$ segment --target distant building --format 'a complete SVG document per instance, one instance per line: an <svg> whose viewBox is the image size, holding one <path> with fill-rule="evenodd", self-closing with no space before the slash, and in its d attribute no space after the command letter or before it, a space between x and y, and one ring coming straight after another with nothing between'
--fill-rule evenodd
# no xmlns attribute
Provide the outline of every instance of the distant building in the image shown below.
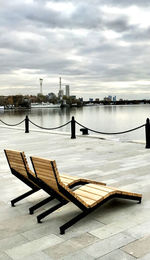
<svg viewBox="0 0 150 260"><path fill-rule="evenodd" d="M111 102L112 100L112 96L107 96L109 97L104 97L104 101L107 101Z"/></svg>
<svg viewBox="0 0 150 260"><path fill-rule="evenodd" d="M95 98L95 101L98 102L99 102L99 98Z"/></svg>
<svg viewBox="0 0 150 260"><path fill-rule="evenodd" d="M116 102L116 96L113 96L113 102Z"/></svg>
<svg viewBox="0 0 150 260"><path fill-rule="evenodd" d="M92 102L93 100L93 98L89 98L89 101Z"/></svg>
<svg viewBox="0 0 150 260"><path fill-rule="evenodd" d="M66 97L69 97L70 95L70 86L68 85L65 86L66 90Z"/></svg>

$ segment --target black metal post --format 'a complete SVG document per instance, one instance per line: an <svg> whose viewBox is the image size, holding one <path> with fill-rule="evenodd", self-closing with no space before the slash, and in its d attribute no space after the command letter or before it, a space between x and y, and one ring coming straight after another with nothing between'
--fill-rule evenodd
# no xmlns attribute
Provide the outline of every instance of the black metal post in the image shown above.
<svg viewBox="0 0 150 260"><path fill-rule="evenodd" d="M29 119L27 115L26 114L25 123L25 133L29 133Z"/></svg>
<svg viewBox="0 0 150 260"><path fill-rule="evenodd" d="M146 147L144 148L150 148L150 125L149 118L147 118L145 127L146 141Z"/></svg>
<svg viewBox="0 0 150 260"><path fill-rule="evenodd" d="M71 139L75 139L76 138L76 134L75 121L74 117L73 115L71 122Z"/></svg>

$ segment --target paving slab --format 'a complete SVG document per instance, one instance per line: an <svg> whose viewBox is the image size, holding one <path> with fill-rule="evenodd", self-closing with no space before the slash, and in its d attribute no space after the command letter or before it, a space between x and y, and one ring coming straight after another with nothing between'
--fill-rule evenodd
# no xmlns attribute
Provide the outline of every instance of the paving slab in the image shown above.
<svg viewBox="0 0 150 260"><path fill-rule="evenodd" d="M119 249L118 249L116 250L115 250L101 257L96 259L97 260L134 260L138 259L124 252Z"/></svg>
<svg viewBox="0 0 150 260"><path fill-rule="evenodd" d="M60 260L94 260L96 259L92 257L87 254L81 250L72 254L70 254L67 256L61 257Z"/></svg>
<svg viewBox="0 0 150 260"><path fill-rule="evenodd" d="M150 258L150 253L147 254L140 258L137 259L141 260L149 260Z"/></svg>
<svg viewBox="0 0 150 260"><path fill-rule="evenodd" d="M66 241L54 246L52 246L44 250L44 252L54 259L62 259L67 256L69 257L69 255L71 260L71 254L75 253L88 245L95 243L97 240L97 238L87 233L85 233L78 236L72 238Z"/></svg>
<svg viewBox="0 0 150 260"><path fill-rule="evenodd" d="M115 235L104 240L102 240L91 245L83 249L83 251L87 253L87 254L92 256L93 257L97 258L105 255L116 249L118 249L131 242L135 240L135 239L129 236L125 235L121 233L120 233L116 235Z"/></svg>
<svg viewBox="0 0 150 260"><path fill-rule="evenodd" d="M128 253L138 258L142 257L147 254L150 253L150 236L146 236L142 238L131 243L130 243L127 245L123 247L122 246L122 250L123 250Z"/></svg>
<svg viewBox="0 0 150 260"><path fill-rule="evenodd" d="M2 239L0 241L0 250L3 250L10 249L16 246L16 245L19 246L29 241L24 237L21 235L17 234L17 235L8 238Z"/></svg>
<svg viewBox="0 0 150 260"><path fill-rule="evenodd" d="M61 243L64 240L52 234L51 235L40 238L23 244L24 245L14 247L11 249L5 250L5 253L13 259L16 260L20 260L21 257L27 257L33 254L43 250L48 247L54 245Z"/></svg>
<svg viewBox="0 0 150 260"><path fill-rule="evenodd" d="M24 257L22 258L21 256L20 260L54 260L51 258L43 252L41 251Z"/></svg>

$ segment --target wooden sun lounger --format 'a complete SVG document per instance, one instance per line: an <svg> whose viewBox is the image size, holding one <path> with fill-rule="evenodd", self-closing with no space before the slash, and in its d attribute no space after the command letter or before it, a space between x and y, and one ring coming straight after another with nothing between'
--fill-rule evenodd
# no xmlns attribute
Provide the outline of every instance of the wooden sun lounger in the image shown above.
<svg viewBox="0 0 150 260"><path fill-rule="evenodd" d="M31 190L12 200L11 201L11 205L15 207L15 203L21 200L38 191L41 189L36 183L28 178L27 172L29 171L33 176L34 179L34 173L30 170L24 153L23 152L8 150L4 150L9 166L12 174L14 175L28 186L32 189Z"/></svg>
<svg viewBox="0 0 150 260"><path fill-rule="evenodd" d="M59 203L48 210L37 216L37 221L40 223L42 219L48 215L69 202L73 203L83 211L81 213L60 227L60 234L64 234L66 229L70 227L78 221L112 198L120 198L127 199L136 200L141 203L142 196L141 194L124 191L123 190L107 186L102 183L89 180L82 179L77 181L73 183L72 187L68 187L64 182L59 173L55 161L52 161L36 157L31 157L32 162L38 182L39 186L48 192L52 190L54 191L56 197L59 201ZM75 190L70 189L78 185L81 186Z"/></svg>

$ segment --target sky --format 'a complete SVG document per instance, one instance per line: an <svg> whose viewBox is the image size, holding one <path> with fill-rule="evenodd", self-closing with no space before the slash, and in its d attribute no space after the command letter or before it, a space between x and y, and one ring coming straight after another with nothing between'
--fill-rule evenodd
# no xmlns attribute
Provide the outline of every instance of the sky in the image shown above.
<svg viewBox="0 0 150 260"><path fill-rule="evenodd" d="M43 77L43 95L52 92L57 94L59 89L59 77L62 77L62 89L66 85L70 85L71 94L85 99L92 98L98 98L102 99L106 96L110 95L126 99L150 99L150 0L111 0L47 0L0 0L0 95L32 94L36 94L40 92L40 83L39 79Z"/></svg>

